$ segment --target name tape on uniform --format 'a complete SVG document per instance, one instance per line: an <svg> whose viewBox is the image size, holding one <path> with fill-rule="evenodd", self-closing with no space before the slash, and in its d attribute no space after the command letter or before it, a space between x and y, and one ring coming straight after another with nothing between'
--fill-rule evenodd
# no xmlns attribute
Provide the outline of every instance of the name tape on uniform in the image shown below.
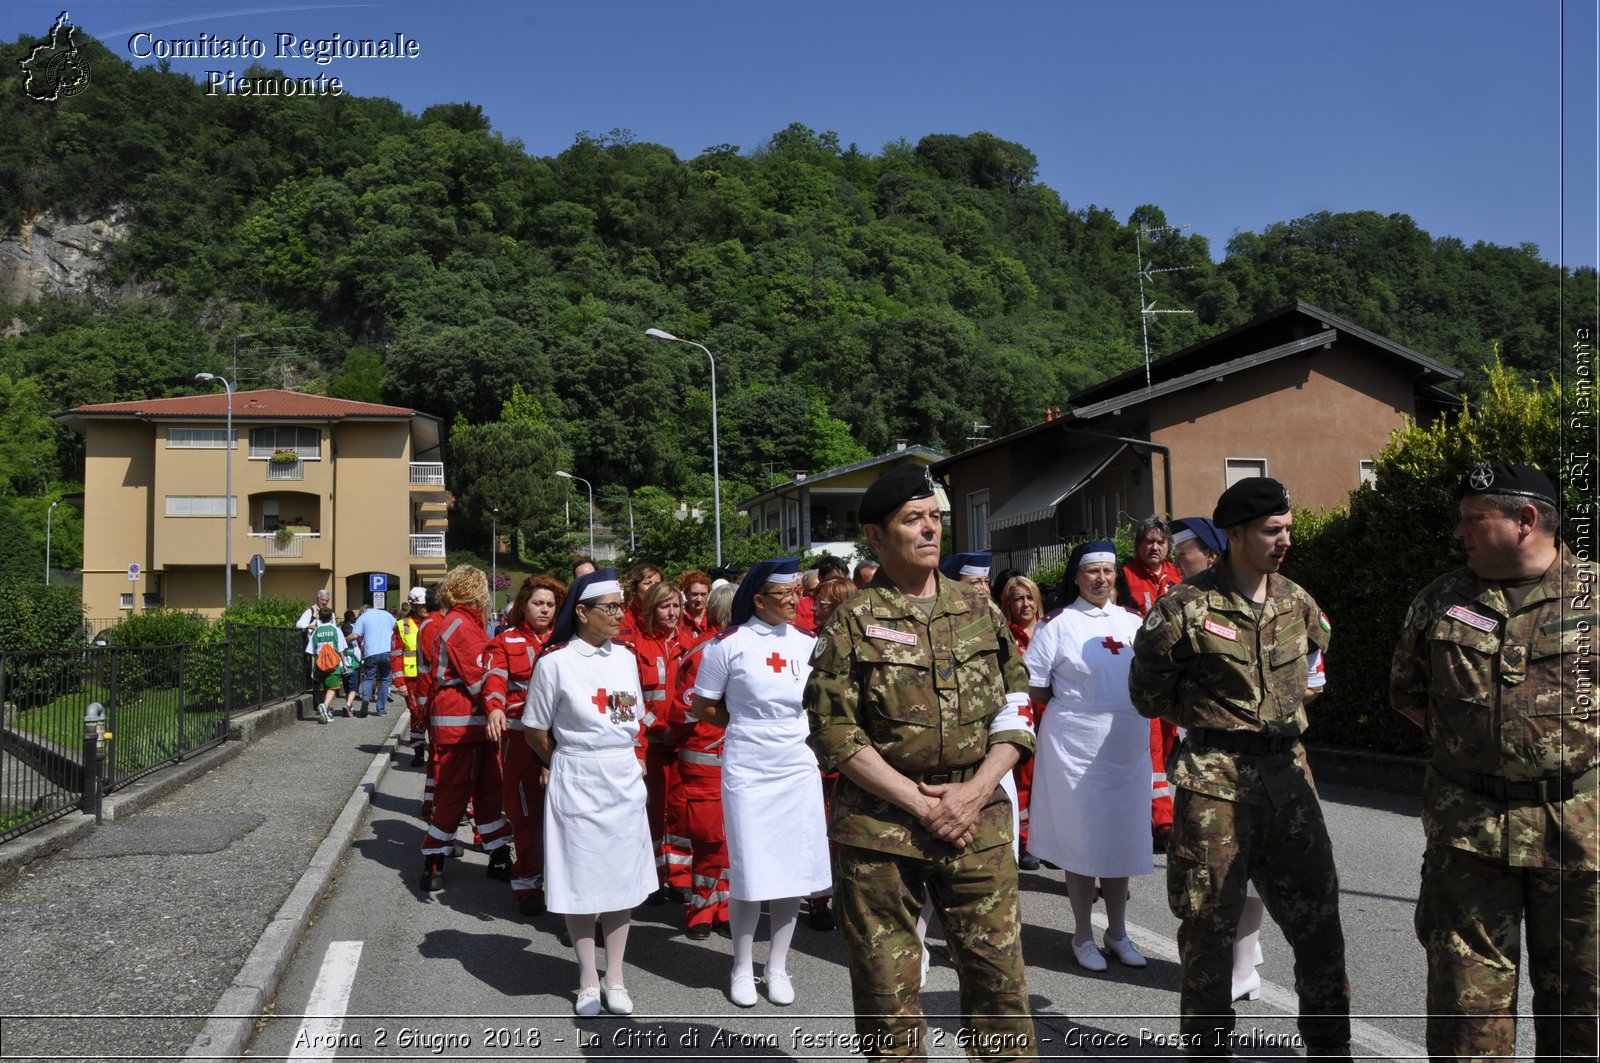
<svg viewBox="0 0 1600 1063"><path fill-rule="evenodd" d="M1219 624L1209 619L1204 621L1204 629L1209 632L1222 638L1232 641L1238 641L1238 635L1235 629Z"/></svg>
<svg viewBox="0 0 1600 1063"><path fill-rule="evenodd" d="M1495 631L1499 624L1495 620L1472 611L1463 606L1457 605L1450 608L1446 615L1463 622L1481 631L1490 632Z"/></svg>
<svg viewBox="0 0 1600 1063"><path fill-rule="evenodd" d="M868 638L879 638L906 645L917 645L918 637L914 634L874 625L869 625L865 632Z"/></svg>

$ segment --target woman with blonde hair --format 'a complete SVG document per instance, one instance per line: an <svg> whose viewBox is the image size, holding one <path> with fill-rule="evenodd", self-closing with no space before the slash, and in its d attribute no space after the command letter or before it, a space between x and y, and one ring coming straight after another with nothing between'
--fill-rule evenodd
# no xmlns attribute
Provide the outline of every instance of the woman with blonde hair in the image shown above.
<svg viewBox="0 0 1600 1063"><path fill-rule="evenodd" d="M1043 597L1038 585L1026 575L1016 575L1006 581L1000 592L1000 604L1020 651L1025 653L1038 627L1047 622L1043 617ZM1019 870L1038 870L1041 861L1028 850L1031 798L1036 757L1028 759L1013 769L1013 780L1017 791L1019 860ZM1047 704L1042 702L1030 702L1036 735Z"/></svg>
<svg viewBox="0 0 1600 1063"><path fill-rule="evenodd" d="M502 782L496 741L489 734L490 717L499 714L498 729L504 726L503 707L486 712L481 699L485 676L484 657L490 643L483 622L491 600L486 574L472 565L460 565L448 572L440 588L440 603L445 612L431 628L438 633L428 658L433 666L429 715L436 776L432 817L421 846L425 861L420 883L425 891L442 889L444 858L454 852L456 831L470 799L492 877L509 877L511 828L502 813Z"/></svg>
<svg viewBox="0 0 1600 1063"><path fill-rule="evenodd" d="M630 637L618 636L633 649L637 661L644 712L644 768L652 839L657 856L658 888L650 903L663 903L670 892L685 902L691 891L689 842L682 834L682 809L676 783L677 741L670 728L671 700L677 685L678 667L682 652L679 639L683 595L676 584L665 580L653 584L638 597L638 630Z"/></svg>

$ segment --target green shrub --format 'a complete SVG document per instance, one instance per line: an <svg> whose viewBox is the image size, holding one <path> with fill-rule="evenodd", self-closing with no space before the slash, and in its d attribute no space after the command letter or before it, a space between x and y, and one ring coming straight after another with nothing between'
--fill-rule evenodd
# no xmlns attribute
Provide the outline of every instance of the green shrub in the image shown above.
<svg viewBox="0 0 1600 1063"><path fill-rule="evenodd" d="M109 632L108 639L112 644L121 647L163 646L199 642L205 638L209 623L203 615L174 609L154 609L130 615Z"/></svg>
<svg viewBox="0 0 1600 1063"><path fill-rule="evenodd" d="M42 705L77 689L81 683L82 662L79 656L56 652L33 653L28 651L82 650L85 645L80 594L74 586L46 586L40 581L0 580L0 650L8 651L4 667L4 698L12 704L29 708Z"/></svg>
<svg viewBox="0 0 1600 1063"><path fill-rule="evenodd" d="M305 603L299 599L267 596L257 600L237 602L222 613L222 619L239 624L286 627L293 626L305 608Z"/></svg>

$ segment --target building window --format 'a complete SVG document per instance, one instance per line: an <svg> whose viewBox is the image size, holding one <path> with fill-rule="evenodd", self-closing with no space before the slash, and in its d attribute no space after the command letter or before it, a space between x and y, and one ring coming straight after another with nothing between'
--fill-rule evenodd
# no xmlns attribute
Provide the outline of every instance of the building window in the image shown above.
<svg viewBox="0 0 1600 1063"><path fill-rule="evenodd" d="M132 592L119 594L119 608L123 610L132 610L134 605L134 596Z"/></svg>
<svg viewBox="0 0 1600 1063"><path fill-rule="evenodd" d="M224 449L227 444L227 427L174 427L167 428L167 447L171 449L193 448L198 449ZM234 446L237 446L237 432L234 432Z"/></svg>
<svg viewBox="0 0 1600 1063"><path fill-rule="evenodd" d="M969 550L974 551L984 551L990 549L989 534L987 523L990 509L989 491L985 489L969 493L968 498L969 524Z"/></svg>
<svg viewBox="0 0 1600 1063"><path fill-rule="evenodd" d="M786 521L784 547L789 548L797 547L799 543L800 532L799 525L799 506L797 502L790 501L785 503L785 513Z"/></svg>
<svg viewBox="0 0 1600 1063"><path fill-rule="evenodd" d="M281 451L294 451L303 460L320 460L320 430L316 428L292 426L272 426L250 430L250 459L270 459L274 453Z"/></svg>
<svg viewBox="0 0 1600 1063"><path fill-rule="evenodd" d="M1371 460L1360 460L1359 465L1359 483L1376 489L1375 461Z"/></svg>
<svg viewBox="0 0 1600 1063"><path fill-rule="evenodd" d="M237 517L237 496L231 497L231 504L225 504L223 496L165 496L165 517L215 517L230 516Z"/></svg>
<svg viewBox="0 0 1600 1063"><path fill-rule="evenodd" d="M1226 458L1225 463L1225 488L1230 487L1241 480L1253 477L1267 477L1267 460L1263 458Z"/></svg>

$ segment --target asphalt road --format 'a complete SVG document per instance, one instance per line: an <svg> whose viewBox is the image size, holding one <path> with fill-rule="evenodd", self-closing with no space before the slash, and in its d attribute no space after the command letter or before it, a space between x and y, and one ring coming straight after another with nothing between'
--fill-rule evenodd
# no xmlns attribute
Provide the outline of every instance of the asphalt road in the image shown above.
<svg viewBox="0 0 1600 1063"><path fill-rule="evenodd" d="M517 915L506 884L485 878L485 856L473 850L448 864L445 890L428 897L416 888L422 827L415 815L423 777L402 755L373 798L371 811L249 1048L253 1058L796 1059L851 1058L852 1019L844 951L836 935L798 928L789 967L799 997L791 1007L736 1008L725 998L731 944L719 936L695 943L681 936L681 911L666 906L638 908L629 941L627 984L637 1009L632 1017L573 1021L576 961L558 942L559 916L529 920ZM1177 1022L1176 924L1166 906L1162 858L1154 875L1134 880L1129 913L1133 939L1151 961L1149 967L1090 974L1077 968L1070 954L1071 918L1059 872L1024 873L1024 946L1042 1057L1084 1059L1173 1058ZM1422 1058L1425 965L1411 926L1423 840L1414 799L1324 786L1324 802L1339 861L1358 1058ZM1256 1047L1240 1058L1291 1058L1303 1053L1296 1037L1291 955L1270 920L1263 933L1262 999L1238 1004L1238 1032L1255 1031ZM961 1059L956 978L937 928L929 938L936 959L922 1001L931 1018L930 1056ZM757 943L758 974L765 952L763 924Z"/></svg>

